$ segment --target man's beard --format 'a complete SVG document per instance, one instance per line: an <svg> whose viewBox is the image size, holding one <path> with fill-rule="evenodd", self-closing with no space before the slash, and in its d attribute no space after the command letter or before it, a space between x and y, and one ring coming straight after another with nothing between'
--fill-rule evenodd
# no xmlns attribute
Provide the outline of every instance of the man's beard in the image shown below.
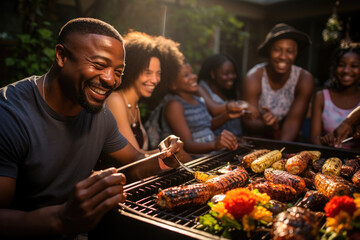
<svg viewBox="0 0 360 240"><path fill-rule="evenodd" d="M87 112L95 114L100 112L103 107L104 104L98 105L94 105L90 104L85 95L84 91L81 91L79 95L78 96L78 101L79 103Z"/></svg>

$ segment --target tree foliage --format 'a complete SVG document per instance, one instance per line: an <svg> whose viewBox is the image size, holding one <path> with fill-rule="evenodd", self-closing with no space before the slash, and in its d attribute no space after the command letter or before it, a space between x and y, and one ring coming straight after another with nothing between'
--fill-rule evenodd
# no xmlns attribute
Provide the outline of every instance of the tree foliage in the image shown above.
<svg viewBox="0 0 360 240"><path fill-rule="evenodd" d="M238 20L235 15L228 12L220 5L214 5L204 6L205 1L193 0L176 0L172 1L166 0L134 0L130 1L124 0L120 0L102 1L98 0L94 2L94 11L93 16L98 17L114 25L121 33L125 33L132 29L138 31L142 31L152 35L162 35L165 20L165 36L177 41L181 44L181 50L184 54L186 58L195 68L201 63L204 58L213 53L214 49L214 41L217 29L221 32L221 39L240 49L245 38L248 37L248 33L243 31L244 22Z"/></svg>
<svg viewBox="0 0 360 240"><path fill-rule="evenodd" d="M37 75L44 74L49 68L54 58L54 51L55 41L53 31L49 22L43 20L44 1L38 0L24 0L19 2L19 11L22 18L23 32L15 35L17 43L12 52L12 56L5 58L5 64L9 69L11 82L33 75Z"/></svg>
<svg viewBox="0 0 360 240"><path fill-rule="evenodd" d="M188 61L195 66L200 65L204 58L214 53L214 41L217 29L221 33L222 39L239 48L242 46L245 37L248 37L248 33L244 32L242 29L245 24L241 21L237 20L235 15L228 13L221 5L202 6L195 0L187 0L186 3L171 8L169 15L167 27L167 34L175 40L181 43L182 50Z"/></svg>
<svg viewBox="0 0 360 240"><path fill-rule="evenodd" d="M131 29L145 32L152 35L161 35L165 29L165 36L170 38L180 43L181 50L184 54L187 61L191 63L196 70L204 58L213 53L214 49L214 41L217 31L221 31L221 40L240 49L244 39L249 34L242 30L244 23L218 5L203 6L204 1L196 0L176 0L172 1L166 0L110 0L106 1L100 0L94 0L88 9L81 9L79 4L75 5L77 9L75 12L79 15L98 18L110 23L123 34ZM18 0L18 8L22 21L23 31L15 36L19 44L13 50L13 54L5 60L13 81L35 74L40 75L47 71L54 59L54 48L57 36L53 33L59 30L54 29L44 15L47 5L47 1L39 0ZM59 10L57 14L61 22L61 14Z"/></svg>

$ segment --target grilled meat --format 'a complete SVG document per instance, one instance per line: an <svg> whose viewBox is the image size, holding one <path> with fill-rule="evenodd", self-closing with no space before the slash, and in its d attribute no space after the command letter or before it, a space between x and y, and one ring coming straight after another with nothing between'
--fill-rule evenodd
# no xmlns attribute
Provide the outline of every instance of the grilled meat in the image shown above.
<svg viewBox="0 0 360 240"><path fill-rule="evenodd" d="M305 189L306 185L305 181L299 176L290 173L285 171L277 170L270 168L269 168L265 170L264 175L266 179L274 183L279 184L283 184L291 187L295 189L297 193L298 194L302 193Z"/></svg>
<svg viewBox="0 0 360 240"><path fill-rule="evenodd" d="M305 177L303 177L303 179L305 182L306 188L312 188L313 184L313 180L309 178Z"/></svg>
<svg viewBox="0 0 360 240"><path fill-rule="evenodd" d="M353 175L352 180L353 183L357 189L360 189L360 170L359 170Z"/></svg>
<svg viewBox="0 0 360 240"><path fill-rule="evenodd" d="M161 191L158 195L157 200L157 204L162 208L171 209L180 207L196 205L200 205L205 203L213 196L218 194L223 193L231 189L243 186L248 182L249 176L246 170L242 167L238 167L238 168L223 175L218 176L210 179L203 183L198 183L189 185L185 185L168 188Z"/></svg>
<svg viewBox="0 0 360 240"><path fill-rule="evenodd" d="M353 166L343 165L342 164L340 172L340 176L345 178L347 179L351 179L356 171L355 172L355 168Z"/></svg>
<svg viewBox="0 0 360 240"><path fill-rule="evenodd" d="M318 159L313 161L312 164L313 168L315 171L316 172L321 172L322 167L326 160L325 158L320 158Z"/></svg>
<svg viewBox="0 0 360 240"><path fill-rule="evenodd" d="M289 186L282 184L276 184L269 181L264 181L266 182L255 182L248 185L247 188L251 190L258 189L258 191L262 193L266 193L272 199L274 199L283 202L289 202L294 200L297 196L296 190Z"/></svg>
<svg viewBox="0 0 360 240"><path fill-rule="evenodd" d="M273 216L275 216L281 212L287 209L288 207L286 203L281 202L277 200L272 199L269 201L272 205L272 206L270 210L273 214Z"/></svg>
<svg viewBox="0 0 360 240"><path fill-rule="evenodd" d="M346 185L346 180L338 176L330 175L326 175L321 173L317 173L315 176L314 181L314 185L317 191L318 191L324 195L329 199L330 199L335 196L348 195L350 195L352 191L350 185L350 183Z"/></svg>
<svg viewBox="0 0 360 240"><path fill-rule="evenodd" d="M309 240L316 239L316 236L320 228L323 216L322 214L318 214L304 208L298 207L292 207L277 215L273 221L271 232L274 240Z"/></svg>
<svg viewBox="0 0 360 240"><path fill-rule="evenodd" d="M303 177L305 177L313 180L316 174L311 168L307 168L304 172L303 175Z"/></svg>
<svg viewBox="0 0 360 240"><path fill-rule="evenodd" d="M359 159L351 159L347 160L344 160L344 163L341 168L340 175L341 176L348 179L351 179L356 172L360 169L360 166Z"/></svg>
<svg viewBox="0 0 360 240"><path fill-rule="evenodd" d="M309 188L313 188L313 184L314 178L316 174L311 168L312 167L308 167L304 172L302 175L302 177L304 180L306 184L306 187Z"/></svg>
<svg viewBox="0 0 360 240"><path fill-rule="evenodd" d="M317 191L313 190L306 192L305 196L304 197L296 206L306 208L312 211L323 211L324 207L328 200L323 194Z"/></svg>

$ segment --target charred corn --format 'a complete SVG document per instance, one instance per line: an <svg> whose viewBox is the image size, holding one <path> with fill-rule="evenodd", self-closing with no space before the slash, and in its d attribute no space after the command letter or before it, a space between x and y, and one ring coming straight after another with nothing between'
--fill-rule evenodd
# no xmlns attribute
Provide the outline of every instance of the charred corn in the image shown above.
<svg viewBox="0 0 360 240"><path fill-rule="evenodd" d="M265 169L269 167L274 163L282 158L282 151L286 148L284 148L279 151L280 150L275 150L271 151L260 157L251 163L251 167L252 171L256 173L260 173L264 171Z"/></svg>
<svg viewBox="0 0 360 240"><path fill-rule="evenodd" d="M313 156L311 158L313 162L319 159L320 159L321 155L321 152L319 151L307 151Z"/></svg>
<svg viewBox="0 0 360 240"><path fill-rule="evenodd" d="M197 171L194 174L193 172L194 176L194 179L195 177L196 181L201 183L205 182L210 179L216 177L216 175L211 175L203 172Z"/></svg>
<svg viewBox="0 0 360 240"><path fill-rule="evenodd" d="M256 150L244 156L242 159L243 166L246 168L250 168L251 167L251 163L257 159L258 158L270 152L270 150L266 149L258 149L260 150Z"/></svg>
<svg viewBox="0 0 360 240"><path fill-rule="evenodd" d="M322 173L328 175L332 175L339 176L341 171L342 163L342 162L339 158L335 157L334 157L327 159L322 167Z"/></svg>

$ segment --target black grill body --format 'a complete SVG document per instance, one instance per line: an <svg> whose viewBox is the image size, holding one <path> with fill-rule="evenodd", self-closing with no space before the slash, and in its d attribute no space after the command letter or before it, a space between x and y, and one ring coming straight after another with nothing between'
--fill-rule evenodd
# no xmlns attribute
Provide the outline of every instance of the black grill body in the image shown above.
<svg viewBox="0 0 360 240"><path fill-rule="evenodd" d="M160 209L156 204L156 197L159 190L174 186L190 184L195 182L192 174L187 172L181 168L177 168L166 172L125 186L125 191L127 194L127 200L117 208L109 212L89 235L89 240L93 239L124 239L125 236L129 236L134 239L223 239L219 237L196 229L197 224L196 219L200 216L206 214L209 210L208 205L190 207L171 211ZM343 160L355 158L360 152L319 146L316 145L256 138L243 137L247 144L252 145L251 147L241 148L233 152L225 151L194 160L186 164L194 170L214 172L228 164L239 165L241 157L246 154L255 149L268 149L273 150L285 147L284 153L290 154L299 152L303 150L317 150L321 152L323 158L338 157ZM253 235L251 239L270 239L269 232L264 231ZM250 239L242 235L234 236L237 239Z"/></svg>

